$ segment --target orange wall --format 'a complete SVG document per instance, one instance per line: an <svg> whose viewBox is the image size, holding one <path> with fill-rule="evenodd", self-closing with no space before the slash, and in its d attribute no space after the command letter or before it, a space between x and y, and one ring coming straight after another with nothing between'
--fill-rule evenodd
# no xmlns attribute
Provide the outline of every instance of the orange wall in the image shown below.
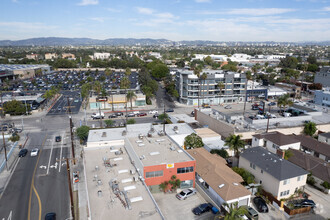
<svg viewBox="0 0 330 220"><path fill-rule="evenodd" d="M175 163L173 168L166 169L166 164L152 166L148 166L144 167L144 174L145 182L148 186L157 185L161 184L162 182L170 180L172 175L176 175L176 177L182 181L189 180L193 180L193 185L195 188L195 179L196 161L189 161L187 162ZM189 167L191 166L195 167L194 168L194 172L187 173L177 174L177 168ZM146 172L156 171L160 171L163 170L163 176L157 177L146 178Z"/></svg>

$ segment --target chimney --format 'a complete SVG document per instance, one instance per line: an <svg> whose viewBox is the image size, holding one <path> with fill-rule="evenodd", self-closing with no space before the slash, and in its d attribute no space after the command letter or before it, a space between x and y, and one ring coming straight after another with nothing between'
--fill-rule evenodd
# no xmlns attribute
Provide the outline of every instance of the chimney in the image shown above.
<svg viewBox="0 0 330 220"><path fill-rule="evenodd" d="M280 155L280 158L284 159L285 152L280 149L279 150L278 148L276 153L279 157Z"/></svg>

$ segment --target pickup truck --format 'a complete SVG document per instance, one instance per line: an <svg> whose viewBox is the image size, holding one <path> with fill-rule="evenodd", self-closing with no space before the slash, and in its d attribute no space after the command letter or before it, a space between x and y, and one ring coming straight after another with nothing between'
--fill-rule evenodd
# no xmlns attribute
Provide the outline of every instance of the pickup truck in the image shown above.
<svg viewBox="0 0 330 220"><path fill-rule="evenodd" d="M93 118L91 119L101 119L102 118L103 120L104 116L104 114L102 111L100 115L100 113L93 113L91 117Z"/></svg>

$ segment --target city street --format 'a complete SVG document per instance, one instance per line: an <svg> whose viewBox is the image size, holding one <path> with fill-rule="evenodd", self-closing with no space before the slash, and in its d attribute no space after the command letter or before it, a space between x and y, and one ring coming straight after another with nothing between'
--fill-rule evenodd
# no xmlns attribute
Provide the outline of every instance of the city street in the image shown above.
<svg viewBox="0 0 330 220"><path fill-rule="evenodd" d="M52 107L49 111L47 115L61 115L68 114L70 110L72 114L77 114L79 111L82 103L81 100L79 92L62 91L62 95L59 99Z"/></svg>

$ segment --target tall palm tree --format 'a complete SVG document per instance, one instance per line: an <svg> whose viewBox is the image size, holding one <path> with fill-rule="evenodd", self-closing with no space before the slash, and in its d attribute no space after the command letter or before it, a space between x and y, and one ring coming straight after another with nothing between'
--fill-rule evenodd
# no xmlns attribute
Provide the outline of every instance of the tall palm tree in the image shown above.
<svg viewBox="0 0 330 220"><path fill-rule="evenodd" d="M225 139L225 146L227 146L230 148L228 149L234 150L234 153L237 158L239 155L239 150L245 146L245 142L239 138L241 138L241 135L237 135L233 134L231 135Z"/></svg>
<svg viewBox="0 0 330 220"><path fill-rule="evenodd" d="M286 106L292 106L293 104L292 100L288 99L290 98L290 95L288 94L284 94L286 95L283 95L278 98L278 103L276 104L280 107L281 111L283 107L285 110Z"/></svg>
<svg viewBox="0 0 330 220"><path fill-rule="evenodd" d="M125 71L125 74L128 78L131 74L131 69L127 67Z"/></svg>
<svg viewBox="0 0 330 220"><path fill-rule="evenodd" d="M203 94L202 92L203 96L202 94L203 100L203 104L204 102L205 96L204 98L205 94L204 90L205 88L204 89L205 85L205 82L207 78L207 74L205 72L201 75L201 79L203 82Z"/></svg>
<svg viewBox="0 0 330 220"><path fill-rule="evenodd" d="M225 87L224 83L220 81L219 81L217 85L219 89L220 93L219 92L219 97L220 99L222 95L222 91ZM219 103L220 105L220 101L219 99Z"/></svg>
<svg viewBox="0 0 330 220"><path fill-rule="evenodd" d="M131 111L133 108L132 103L133 99L137 98L136 93L135 95L134 91L128 91L126 97L128 102L129 99L131 106Z"/></svg>
<svg viewBox="0 0 330 220"><path fill-rule="evenodd" d="M242 216L248 212L246 208L242 206L238 207L238 203L236 201L235 203L231 203L230 205L226 203L223 205L229 209L229 210L226 215L224 219L225 220L233 220L244 219L240 216Z"/></svg>
<svg viewBox="0 0 330 220"><path fill-rule="evenodd" d="M194 71L194 75L196 75L198 79L198 110L200 106L200 73L202 72L201 68L197 67L195 67Z"/></svg>

